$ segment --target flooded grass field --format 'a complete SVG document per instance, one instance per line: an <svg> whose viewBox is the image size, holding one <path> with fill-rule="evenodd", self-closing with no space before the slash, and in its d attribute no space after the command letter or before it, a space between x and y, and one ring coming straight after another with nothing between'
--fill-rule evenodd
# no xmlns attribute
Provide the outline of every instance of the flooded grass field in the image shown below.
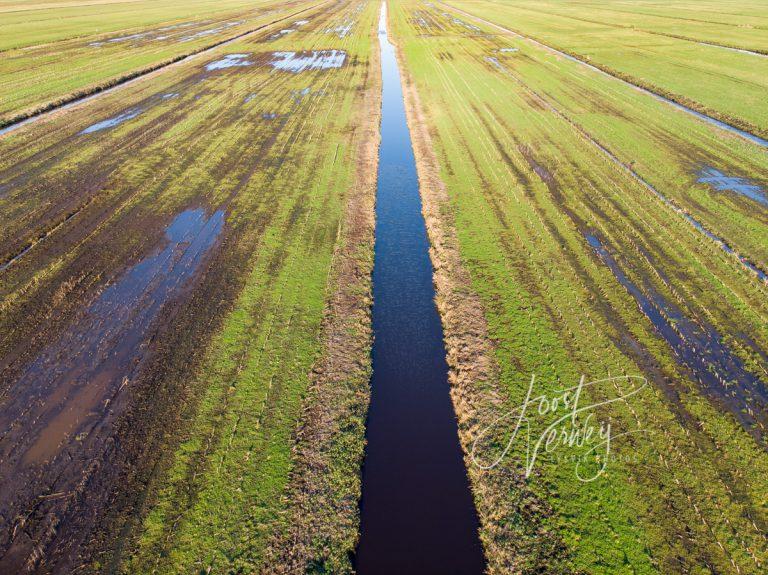
<svg viewBox="0 0 768 575"><path fill-rule="evenodd" d="M73 18L70 12L77 11L77 7L26 7L22 2L19 12L11 12L0 25L9 41L20 39L16 45L0 43L0 128L128 81L231 40L261 29L275 22L287 21L315 5L308 2L292 2L276 4L261 1L255 5L235 0L197 3L197 12L191 12L182 5L167 1L153 7L151 2L138 2L149 6L134 6L128 15L119 9L101 14L101 21ZM127 34L105 32L105 23L107 28L133 26L144 31ZM33 30L42 36L37 38L28 33L30 26L23 20L34 15L41 23ZM45 23L56 22L56 18L65 20L65 25L51 25L49 33L45 34Z"/></svg>
<svg viewBox="0 0 768 575"><path fill-rule="evenodd" d="M110 0L0 1L0 573L186 574L191 573L335 574L762 575L768 568L768 119L765 106L768 14L764 0L717 2L466 0L117 1Z"/></svg>

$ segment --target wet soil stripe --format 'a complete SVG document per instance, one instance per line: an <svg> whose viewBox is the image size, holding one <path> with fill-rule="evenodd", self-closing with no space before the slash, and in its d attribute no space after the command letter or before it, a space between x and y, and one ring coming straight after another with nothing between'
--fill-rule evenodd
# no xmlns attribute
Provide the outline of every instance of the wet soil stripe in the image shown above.
<svg viewBox="0 0 768 575"><path fill-rule="evenodd" d="M47 239L71 220L94 200L93 198L69 214L62 220L50 229L37 237L37 239L26 244L23 248L0 265L0 273L5 271L22 258L36 246Z"/></svg>
<svg viewBox="0 0 768 575"><path fill-rule="evenodd" d="M73 108L95 98L125 87L142 79L153 73L157 73L168 69L172 66L185 62L218 48L262 31L284 21L289 20L303 13L314 10L328 3L330 0L325 1L300 10L224 40L218 41L188 53L177 56L170 60L136 71L105 84L98 85L44 106L30 113L17 116L6 121L0 121L0 138L18 129L56 113Z"/></svg>
<svg viewBox="0 0 768 575"><path fill-rule="evenodd" d="M768 390L756 375L749 371L742 360L736 356L713 326L705 322L695 321L684 314L682 310L666 299L649 285L639 286L630 279L614 257L605 242L595 234L583 233L584 237L600 259L610 270L616 279L635 300L639 308L652 324L654 329L670 347L677 363L690 371L705 393L717 401L721 402L746 431L752 434L759 443L763 444L768 398Z"/></svg>
<svg viewBox="0 0 768 575"><path fill-rule="evenodd" d="M19 573L37 562L39 553L65 526L42 535L37 531L49 518L19 519L27 509L35 509L48 487L76 499L78 491L98 468L89 454L102 451L107 444L105 433L122 409L125 386L133 383L153 349L145 345L158 329L157 319L166 306L189 293L203 263L217 244L218 237L224 226L224 212L220 210L208 216L206 210L198 208L184 211L167 227L165 244L129 269L117 281L106 288L86 310L82 320L74 323L42 352L13 385L0 417L0 474L13 479L13 483L0 500L0 515L15 518L15 527L25 526L23 535L6 537L0 543L0 573ZM60 358L69 358L64 364Z"/></svg>
<svg viewBox="0 0 768 575"><path fill-rule="evenodd" d="M624 83L703 121L728 132L739 136L764 148L768 148L768 140L757 135L687 106L653 90L630 81L607 70L585 61L578 56L560 50L533 38L504 27L460 9L444 3L437 2L447 9L452 10L477 21L534 44L546 50L578 63L594 71Z"/></svg>

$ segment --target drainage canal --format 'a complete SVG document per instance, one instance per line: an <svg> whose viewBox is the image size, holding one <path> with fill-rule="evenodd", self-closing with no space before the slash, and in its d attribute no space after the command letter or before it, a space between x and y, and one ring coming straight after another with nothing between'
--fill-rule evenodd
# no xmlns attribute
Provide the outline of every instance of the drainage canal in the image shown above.
<svg viewBox="0 0 768 575"><path fill-rule="evenodd" d="M367 430L367 449L363 472L361 511L361 536L355 560L358 574L482 574L485 565L478 534L478 524L458 438L456 420L450 398L442 328L434 301L433 274L424 219L422 215L415 161L405 114L402 89L394 48L386 34L386 4L382 6L379 28L383 83L382 111L376 212L377 216L373 289L373 327L374 331L372 393Z"/></svg>

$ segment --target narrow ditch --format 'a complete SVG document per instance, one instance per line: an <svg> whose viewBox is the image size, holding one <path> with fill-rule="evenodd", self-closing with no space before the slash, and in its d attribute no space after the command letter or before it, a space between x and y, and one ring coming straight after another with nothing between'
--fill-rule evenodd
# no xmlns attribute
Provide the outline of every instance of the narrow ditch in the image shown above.
<svg viewBox="0 0 768 575"><path fill-rule="evenodd" d="M376 212L376 234L373 279L373 372L371 380L372 395L367 425L367 446L362 478L361 533L354 564L359 575L429 573L480 574L486 565L478 535L479 524L470 489L457 432L457 422L449 394L448 373L442 328L434 298L433 273L425 224L422 214L415 160L406 119L402 88L395 51L387 36L386 3L382 5L379 27L383 88Z"/></svg>

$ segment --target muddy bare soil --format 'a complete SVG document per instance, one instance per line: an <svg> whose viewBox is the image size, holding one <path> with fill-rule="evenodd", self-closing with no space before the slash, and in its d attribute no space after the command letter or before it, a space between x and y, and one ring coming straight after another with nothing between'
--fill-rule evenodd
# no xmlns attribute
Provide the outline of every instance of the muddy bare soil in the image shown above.
<svg viewBox="0 0 768 575"><path fill-rule="evenodd" d="M160 457L199 391L193 384L197 363L209 340L242 287L243 273L253 255L253 225L241 223L234 227L225 223L225 209L205 207L206 202L179 209L175 216L156 216L140 206L116 216L114 202L123 197L120 192L111 198L97 199L63 230L6 271L1 284L6 294L56 255L72 250L71 234L97 236L45 282L13 304L4 299L0 324L0 483L7 487L0 495L0 573L67 573L83 565L117 565L124 538L141 509L143 493ZM241 176L244 185L275 139L268 136ZM244 169L227 163L221 168L238 175Z"/></svg>
<svg viewBox="0 0 768 575"><path fill-rule="evenodd" d="M63 331L53 322L39 325L42 339L49 341L21 371L9 369L7 356L4 361L2 407L0 421L0 480L4 487L0 499L0 573L64 573L91 561L98 549L112 549L120 528L131 517L143 485L152 469L158 449L166 440L165 431L179 415L191 391L183 386L201 348L239 287L236 271L248 256L232 245L234 232L225 227L223 212L196 208L183 211L166 226L163 236L136 264L130 265L104 290L78 302L83 311L71 317Z"/></svg>

